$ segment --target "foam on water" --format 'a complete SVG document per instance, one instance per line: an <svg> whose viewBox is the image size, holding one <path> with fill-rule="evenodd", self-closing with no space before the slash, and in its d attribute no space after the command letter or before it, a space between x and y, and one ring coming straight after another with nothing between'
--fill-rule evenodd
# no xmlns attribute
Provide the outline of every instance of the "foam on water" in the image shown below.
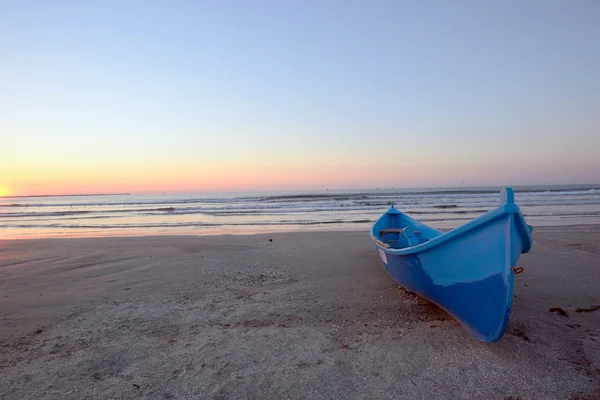
<svg viewBox="0 0 600 400"><path fill-rule="evenodd" d="M200 233L220 228L250 227L253 232L270 231L274 227L284 227L290 231L308 227L364 229L386 210L392 202L401 210L435 227L446 228L454 227L474 218L499 205L499 187L472 188L394 189L264 193L243 193L175 195L112 195L51 197L0 198L0 237L60 236L110 230L113 234L135 230L139 233ZM516 200L531 225L551 225L600 223L600 185L574 186L545 186L515 187Z"/></svg>

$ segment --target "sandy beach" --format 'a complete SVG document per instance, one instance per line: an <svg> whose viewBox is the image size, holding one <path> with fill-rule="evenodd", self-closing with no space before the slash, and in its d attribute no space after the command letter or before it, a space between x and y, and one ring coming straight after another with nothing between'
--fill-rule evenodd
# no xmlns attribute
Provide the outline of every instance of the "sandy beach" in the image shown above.
<svg viewBox="0 0 600 400"><path fill-rule="evenodd" d="M399 288L381 267L376 253L366 232L309 232L238 236L170 236L0 241L0 398L8 399L355 399L600 399L600 311L593 307L600 304L600 226L535 228L533 250L519 261L526 271L516 277L513 309L507 334L497 343L488 344L475 340L443 310Z"/></svg>

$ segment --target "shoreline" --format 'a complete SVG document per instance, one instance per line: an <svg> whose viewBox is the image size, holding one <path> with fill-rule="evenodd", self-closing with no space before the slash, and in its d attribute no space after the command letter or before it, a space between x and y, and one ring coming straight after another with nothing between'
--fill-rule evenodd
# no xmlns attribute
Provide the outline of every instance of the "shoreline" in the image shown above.
<svg viewBox="0 0 600 400"><path fill-rule="evenodd" d="M0 397L8 399L31 398L256 398L484 398L561 399L600 395L600 311L593 308L599 302L600 226L537 229L532 250L519 260L525 271L516 277L512 310L506 335L496 343L488 344L475 340L448 314L425 300L398 287L383 269L367 232L356 231L285 232L273 234L193 236L154 236L0 241L0 386ZM560 307L568 316L548 311Z"/></svg>
<svg viewBox="0 0 600 400"><path fill-rule="evenodd" d="M180 232L176 229L165 232L158 232L151 229L140 229L136 228L131 230L119 229L111 230L110 228L102 229L92 232L83 232L78 234L73 232L68 232L52 234L31 234L31 236L21 235L2 235L0 229L0 242L7 241L37 240L56 239L83 239L106 238L132 238L145 237L149 238L170 236L181 237L200 237L223 236L229 235L234 236L272 235L281 234L310 232L314 233L333 232L352 232L356 233L363 232L368 236L373 223L366 223L362 226L327 226L319 227L309 226L299 229L290 229L287 227L280 229L265 229L257 230L241 228L233 229L220 228L218 227L200 230ZM600 227L600 223L593 221L588 223L535 225L532 225L534 229L534 236L537 231L543 231L555 229L575 229L596 228ZM434 224L431 226L443 232L449 231L458 227L445 227ZM9 230L12 228L4 228L3 229Z"/></svg>
<svg viewBox="0 0 600 400"><path fill-rule="evenodd" d="M368 190L332 191L325 193L298 191L271 193L240 192L238 198L223 194L213 197L189 195L132 195L128 198L114 198L90 195L76 200L43 198L35 201L26 199L5 199L6 204L0 204L0 239L32 239L56 237L83 237L177 235L203 235L228 234L239 235L284 232L369 230L373 222L388 210L391 203L399 204L402 212L428 225L441 230L452 229L467 223L498 207L498 190L488 192L485 187L463 187L389 191ZM554 193L551 187L538 185L522 188L517 202L529 225L536 227L551 226L600 225L600 193L595 185L559 185Z"/></svg>

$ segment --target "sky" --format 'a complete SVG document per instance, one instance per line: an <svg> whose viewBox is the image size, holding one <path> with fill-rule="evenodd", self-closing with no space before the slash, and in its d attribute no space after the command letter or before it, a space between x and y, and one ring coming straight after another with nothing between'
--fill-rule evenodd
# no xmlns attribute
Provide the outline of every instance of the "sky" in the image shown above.
<svg viewBox="0 0 600 400"><path fill-rule="evenodd" d="M428 1L291 1L142 1L120 0L54 1L0 0L0 195L124 192L135 193L447 186L600 183L600 2L595 0L563 1Z"/></svg>

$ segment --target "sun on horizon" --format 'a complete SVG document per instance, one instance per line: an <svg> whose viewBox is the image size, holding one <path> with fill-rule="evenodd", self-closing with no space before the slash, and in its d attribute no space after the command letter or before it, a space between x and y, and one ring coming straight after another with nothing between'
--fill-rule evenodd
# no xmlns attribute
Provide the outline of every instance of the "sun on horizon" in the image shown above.
<svg viewBox="0 0 600 400"><path fill-rule="evenodd" d="M4 197L10 195L10 191L7 187L3 186L0 186L0 197Z"/></svg>

